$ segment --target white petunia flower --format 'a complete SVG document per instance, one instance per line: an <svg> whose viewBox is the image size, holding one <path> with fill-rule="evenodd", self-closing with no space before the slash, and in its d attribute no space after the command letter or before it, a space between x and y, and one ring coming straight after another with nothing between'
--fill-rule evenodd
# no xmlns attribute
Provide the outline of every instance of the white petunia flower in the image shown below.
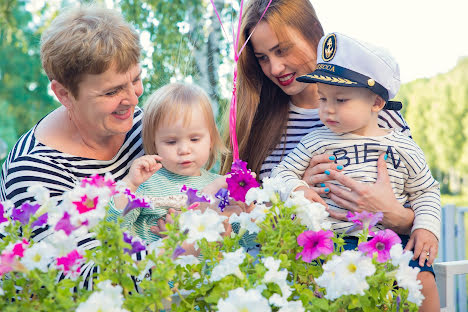
<svg viewBox="0 0 468 312"><path fill-rule="evenodd" d="M242 279L243 275L239 268L239 265L242 264L245 258L245 254L242 247L235 251L236 252L231 252L227 253L223 252L223 258L218 265L214 267L211 275L211 281L218 281L227 276L233 274Z"/></svg>
<svg viewBox="0 0 468 312"><path fill-rule="evenodd" d="M45 213L54 208L57 204L57 200L52 198L51 200L49 193L49 190L43 186L38 184L36 184L29 187L28 186L27 192L32 193L37 203L41 205L40 209L34 214L37 216L39 216Z"/></svg>
<svg viewBox="0 0 468 312"><path fill-rule="evenodd" d="M228 312L270 312L271 308L269 304L267 299L262 296L258 289L250 289L246 291L242 288L237 288L228 292L228 297L225 299L219 299L217 306L219 311Z"/></svg>
<svg viewBox="0 0 468 312"><path fill-rule="evenodd" d="M63 231L55 231L44 240L55 248L56 252L56 257L63 257L68 255L72 251L78 248L77 243L77 238L74 234L76 233L72 232L69 236Z"/></svg>
<svg viewBox="0 0 468 312"><path fill-rule="evenodd" d="M197 257L196 257L192 255L180 255L174 262L175 264L180 266L185 267L188 265L195 265L200 263L200 262Z"/></svg>
<svg viewBox="0 0 468 312"><path fill-rule="evenodd" d="M249 189L245 197L245 202L248 206L249 205L254 202L261 203L269 202L269 197L267 193L263 191L260 187L255 187L250 189Z"/></svg>
<svg viewBox="0 0 468 312"><path fill-rule="evenodd" d="M164 246L164 240L157 240L157 241L150 243L146 248L148 254L154 254L157 258L160 254L162 250L163 252ZM143 271L142 271L138 277L139 280L143 280L147 274L149 274L151 268L156 265L153 261L149 260L148 261Z"/></svg>
<svg viewBox="0 0 468 312"><path fill-rule="evenodd" d="M399 267L396 274L396 279L398 286L408 290L409 292L408 297L408 301L412 302L420 306L424 298L421 292L422 287L421 283L417 278L418 273L420 272L420 268L413 268L407 265L402 264Z"/></svg>
<svg viewBox="0 0 468 312"><path fill-rule="evenodd" d="M390 251L390 255L391 259L393 265L398 266L403 265L407 266L412 258L413 256L413 252L411 251L404 251L402 245L400 244L396 244L391 247Z"/></svg>
<svg viewBox="0 0 468 312"><path fill-rule="evenodd" d="M187 242L191 243L195 242L204 238L209 242L220 241L222 238L220 234L226 231L222 222L228 217L220 215L211 209L206 209L204 213L199 210L190 210L186 212L181 214L179 221L180 221L180 227L182 232L189 230L188 235Z"/></svg>
<svg viewBox="0 0 468 312"><path fill-rule="evenodd" d="M274 304L277 306L281 306L285 305L282 302L287 302L287 298L292 294L292 289L288 285L286 279L287 279L288 271L285 269L279 271L281 260L277 260L272 257L267 257L262 260L265 266L268 270L264 276L263 282L268 283L276 283L280 287L282 294L281 300L278 298L272 296L273 298L270 297L270 303Z"/></svg>
<svg viewBox="0 0 468 312"><path fill-rule="evenodd" d="M279 194L283 194L285 191L284 183L280 177L273 178L265 177L262 181L262 188L252 188L247 192L245 202L249 205L255 201L260 204L271 202L273 203L277 202L279 198Z"/></svg>
<svg viewBox="0 0 468 312"><path fill-rule="evenodd" d="M251 211L251 215L253 219L255 219L257 224L263 222L265 219L268 212L270 211L271 207L272 206L267 206L264 204L256 204L254 209Z"/></svg>
<svg viewBox="0 0 468 312"><path fill-rule="evenodd" d="M54 247L44 241L41 241L28 248L24 252L24 257L20 261L28 270L32 270L36 268L43 272L47 272L49 264L53 262L56 256L56 251Z"/></svg>
<svg viewBox="0 0 468 312"><path fill-rule="evenodd" d="M123 309L122 306L123 302L122 287L118 285L114 287L109 280L101 282L96 286L101 290L93 292L87 301L81 303L76 310L76 312L99 312L103 311L114 312L126 312L127 310Z"/></svg>
<svg viewBox="0 0 468 312"><path fill-rule="evenodd" d="M369 288L366 277L374 274L376 270L371 258L364 256L361 252L355 251L345 251L340 255L334 255L331 260L327 262L323 265L324 273L316 279L318 285L326 288L326 292L325 299L333 300L343 295L358 294L363 295L365 290Z"/></svg>
<svg viewBox="0 0 468 312"><path fill-rule="evenodd" d="M240 224L240 230L244 229L250 233L250 234L255 233L259 233L260 229L255 222L252 221L253 215L250 213L241 212L240 215L234 214L230 215L229 221L231 224L237 222Z"/></svg>
<svg viewBox="0 0 468 312"><path fill-rule="evenodd" d="M304 312L305 310L305 308L303 306L302 301L298 300L299 301L289 301L279 309L278 312Z"/></svg>
<svg viewBox="0 0 468 312"><path fill-rule="evenodd" d="M285 205L287 207L291 207L296 206L295 213L301 224L305 225L309 230L314 231L318 231L322 229L329 229L331 225L329 221L326 219L329 215L325 207L321 204L316 202L312 202L303 196L305 192L301 191L291 193L290 197L286 200Z"/></svg>

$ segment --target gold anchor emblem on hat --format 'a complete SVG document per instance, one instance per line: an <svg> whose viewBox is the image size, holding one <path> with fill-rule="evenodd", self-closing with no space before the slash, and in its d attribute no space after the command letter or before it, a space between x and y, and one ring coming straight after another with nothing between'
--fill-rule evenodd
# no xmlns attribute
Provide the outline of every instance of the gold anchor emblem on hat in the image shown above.
<svg viewBox="0 0 468 312"><path fill-rule="evenodd" d="M333 43L331 38L328 38L327 43L326 42L327 48L323 51L325 51L325 55L327 59L332 55L333 51Z"/></svg>
<svg viewBox="0 0 468 312"><path fill-rule="evenodd" d="M322 57L323 61L327 62L332 60L334 58L337 48L336 37L334 33L333 33L329 35L323 40L322 47Z"/></svg>

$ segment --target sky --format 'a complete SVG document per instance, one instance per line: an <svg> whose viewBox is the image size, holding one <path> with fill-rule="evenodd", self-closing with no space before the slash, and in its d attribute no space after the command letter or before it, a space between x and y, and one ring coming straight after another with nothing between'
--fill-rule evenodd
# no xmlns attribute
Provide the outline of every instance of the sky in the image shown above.
<svg viewBox="0 0 468 312"><path fill-rule="evenodd" d="M400 68L401 81L404 83L420 78L430 77L447 72L455 66L460 57L468 56L468 0L372 0L312 0L313 5L326 33L333 32L340 32L355 38L384 47L390 52L399 64Z"/></svg>

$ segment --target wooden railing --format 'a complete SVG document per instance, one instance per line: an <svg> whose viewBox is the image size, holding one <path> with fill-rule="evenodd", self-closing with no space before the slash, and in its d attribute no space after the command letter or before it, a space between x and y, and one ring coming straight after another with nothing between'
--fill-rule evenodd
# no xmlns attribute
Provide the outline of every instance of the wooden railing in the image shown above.
<svg viewBox="0 0 468 312"><path fill-rule="evenodd" d="M442 223L441 240L439 243L439 253L434 265L434 269L436 274L436 281L439 293L441 304L441 311L447 311L452 312L459 311L463 312L467 311L467 300L466 275L468 272L468 261L466 257L465 225L464 220L465 213L468 212L468 207L457 207L454 205L447 205L442 207Z"/></svg>

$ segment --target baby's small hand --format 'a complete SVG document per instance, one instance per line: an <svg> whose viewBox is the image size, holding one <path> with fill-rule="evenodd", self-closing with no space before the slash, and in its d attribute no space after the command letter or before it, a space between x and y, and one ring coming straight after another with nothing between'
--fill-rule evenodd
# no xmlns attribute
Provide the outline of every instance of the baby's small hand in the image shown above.
<svg viewBox="0 0 468 312"><path fill-rule="evenodd" d="M130 189L130 190L135 191L137 187L147 180L157 171L163 166L160 162L163 159L157 155L145 155L134 160L130 168L129 173L123 180L126 182Z"/></svg>
<svg viewBox="0 0 468 312"><path fill-rule="evenodd" d="M427 260L427 265L431 266L437 256L438 250L438 241L435 235L431 232L427 230L423 229L416 229L412 234L404 250L413 250L414 255L413 260L419 259L419 265L422 266L424 265L426 258Z"/></svg>
<svg viewBox="0 0 468 312"><path fill-rule="evenodd" d="M328 206L320 195L311 188L309 188L305 186L301 186L297 188L293 191L303 191L304 193L304 197L308 199L313 202L317 202L325 206L325 207L329 207Z"/></svg>

